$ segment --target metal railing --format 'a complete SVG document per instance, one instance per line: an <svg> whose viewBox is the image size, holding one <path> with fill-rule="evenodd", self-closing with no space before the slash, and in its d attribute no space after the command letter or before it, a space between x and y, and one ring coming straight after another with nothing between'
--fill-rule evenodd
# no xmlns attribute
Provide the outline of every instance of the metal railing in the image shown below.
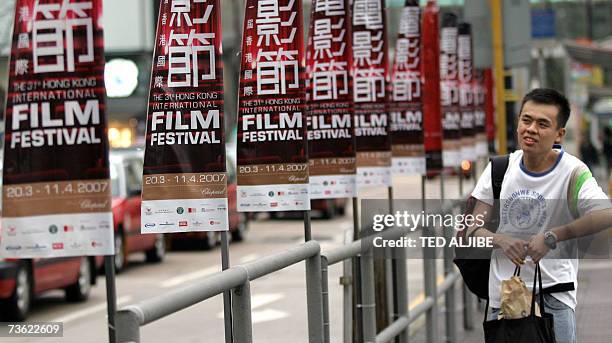
<svg viewBox="0 0 612 343"><path fill-rule="evenodd" d="M425 314L427 343L440 343L437 327L438 299L444 295L446 300L446 342L457 342L454 286L460 278L452 266L452 251L446 249L444 253L445 267L445 278L438 286L436 278L435 248L424 249L424 281L425 295L424 300L408 313L407 269L404 248L397 257L396 298L395 320L377 335L374 279L374 254L369 243L362 244L362 240L373 239L367 237L321 255L319 242L309 241L294 248L213 274L196 283L124 308L117 312L117 341L122 343L131 342L140 343L140 327L230 290L232 294L232 310L233 342L252 343L252 330L250 282L305 260L306 268L307 302L309 343L330 342L328 266L360 256L361 286L362 301L361 310L363 343L375 343L389 342L397 336L402 343L408 342L410 325ZM408 234L408 230L404 228L393 228L382 233L385 239L399 238ZM471 319L471 304L464 303L464 327L472 328ZM442 208L442 213L452 212L456 204L447 201ZM464 301L474 302L464 290Z"/></svg>

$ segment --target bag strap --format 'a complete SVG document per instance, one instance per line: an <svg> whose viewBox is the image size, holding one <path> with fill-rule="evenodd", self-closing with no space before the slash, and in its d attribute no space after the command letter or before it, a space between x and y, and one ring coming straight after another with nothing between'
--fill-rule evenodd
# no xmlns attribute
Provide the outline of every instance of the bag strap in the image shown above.
<svg viewBox="0 0 612 343"><path fill-rule="evenodd" d="M542 315L546 314L544 302L544 295L542 291L543 287L542 286L542 279L540 267L539 263L537 263L535 269L533 287L532 291L531 310L530 316L535 316L535 309L536 295L538 295L540 299L540 310ZM536 292L536 281L538 281L540 292Z"/></svg>
<svg viewBox="0 0 612 343"><path fill-rule="evenodd" d="M491 173L492 185L494 200L498 200L500 197L501 189L504 177L509 165L509 155L500 155L498 156L494 156L490 158L491 166Z"/></svg>
<svg viewBox="0 0 612 343"><path fill-rule="evenodd" d="M517 265L515 268L513 275L514 276L520 276L521 269L520 266Z"/></svg>
<svg viewBox="0 0 612 343"><path fill-rule="evenodd" d="M503 180L509 164L509 155L502 155L498 156L494 156L490 158L491 166L491 178L493 194L494 197L493 212L491 216L491 222L497 223L499 216L499 212L500 206L499 202ZM493 232L496 232L498 228L498 225L493 225L488 229Z"/></svg>

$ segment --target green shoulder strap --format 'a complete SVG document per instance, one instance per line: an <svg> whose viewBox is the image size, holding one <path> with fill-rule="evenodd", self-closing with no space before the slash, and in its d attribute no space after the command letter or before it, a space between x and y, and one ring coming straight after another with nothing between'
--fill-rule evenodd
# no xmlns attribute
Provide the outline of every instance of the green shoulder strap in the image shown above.
<svg viewBox="0 0 612 343"><path fill-rule="evenodd" d="M590 170L585 165L581 165L574 168L571 175L570 181L568 187L567 197L569 209L572 216L576 219L580 216L578 210L578 199L579 193L583 185L588 179L592 177Z"/></svg>

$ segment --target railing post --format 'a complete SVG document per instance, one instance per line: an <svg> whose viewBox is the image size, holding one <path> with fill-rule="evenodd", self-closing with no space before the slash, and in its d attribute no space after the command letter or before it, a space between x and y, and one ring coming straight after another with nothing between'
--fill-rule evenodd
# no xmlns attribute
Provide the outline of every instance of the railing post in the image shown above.
<svg viewBox="0 0 612 343"><path fill-rule="evenodd" d="M343 275L340 280L340 282L343 287L343 304L344 308L343 325L343 343L353 343L353 288L352 290L353 281L352 272L354 267L353 263L355 259L351 258L343 261Z"/></svg>
<svg viewBox="0 0 612 343"><path fill-rule="evenodd" d="M234 343L252 343L252 331L251 306L250 281L247 280L243 285L232 290L232 301L234 337Z"/></svg>
<svg viewBox="0 0 612 343"><path fill-rule="evenodd" d="M324 341L323 312L323 302L321 268L321 256L319 252L317 254L309 258L305 261L306 265L306 279L307 295L309 343L319 343Z"/></svg>
<svg viewBox="0 0 612 343"><path fill-rule="evenodd" d="M128 308L121 310L116 313L116 335L118 343L140 343L140 323L138 314L137 310L129 307Z"/></svg>
<svg viewBox="0 0 612 343"><path fill-rule="evenodd" d="M470 292L466 285L462 284L464 311L463 316L464 330L474 330L474 307L475 301L474 297Z"/></svg>
<svg viewBox="0 0 612 343"><path fill-rule="evenodd" d="M329 298L328 275L328 262L327 257L321 255L321 259L322 291L323 317L324 343L330 343L330 330L329 307Z"/></svg>
<svg viewBox="0 0 612 343"><path fill-rule="evenodd" d="M375 289L375 281L373 252L370 248L362 252L361 264L362 282L362 307L363 329L363 336L364 338L363 343L374 343L376 339L376 324ZM371 239L368 236L361 239ZM366 246L371 246L371 244L367 244Z"/></svg>
<svg viewBox="0 0 612 343"><path fill-rule="evenodd" d="M396 310L397 312L394 320L408 316L408 297L407 274L406 252L404 248L397 249L397 251L395 267L397 268L396 274L397 276L396 284L397 290L396 297L398 306ZM399 343L407 343L409 338L409 325L399 336Z"/></svg>
<svg viewBox="0 0 612 343"><path fill-rule="evenodd" d="M445 295L445 318L446 338L446 342L453 343L457 342L456 308L455 286L453 285L446 290ZM443 250L444 256L444 276L447 277L454 273L453 256L453 247L445 246ZM443 227L443 235L448 242L452 238L454 230L449 230Z"/></svg>

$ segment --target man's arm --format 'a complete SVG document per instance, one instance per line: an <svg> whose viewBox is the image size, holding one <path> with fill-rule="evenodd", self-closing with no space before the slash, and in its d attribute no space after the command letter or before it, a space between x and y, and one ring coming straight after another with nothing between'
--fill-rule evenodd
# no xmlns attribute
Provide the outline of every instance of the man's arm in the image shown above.
<svg viewBox="0 0 612 343"><path fill-rule="evenodd" d="M498 233L494 233L484 227L473 224L467 228L467 237L473 236L476 237L492 237L494 248L502 249L505 255L516 265L524 264L524 260L526 255L526 248L527 242L522 240ZM479 200L478 199L472 214L476 217L481 216L485 218L485 222L489 222L488 221L493 212L493 206Z"/></svg>
<svg viewBox="0 0 612 343"><path fill-rule="evenodd" d="M595 234L612 227L612 209L604 209L590 212L580 218L569 223L551 230L557 237L558 242L582 237ZM529 243L529 250L528 254L533 258L534 262L538 262L542 258L548 253L550 249L545 243L544 233L540 233L532 237Z"/></svg>

